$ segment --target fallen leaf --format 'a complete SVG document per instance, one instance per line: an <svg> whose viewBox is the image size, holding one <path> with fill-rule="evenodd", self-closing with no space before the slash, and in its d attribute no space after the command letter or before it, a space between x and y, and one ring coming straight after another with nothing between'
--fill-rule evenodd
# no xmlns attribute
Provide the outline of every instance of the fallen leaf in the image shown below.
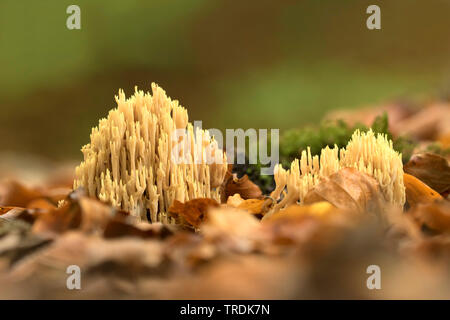
<svg viewBox="0 0 450 320"><path fill-rule="evenodd" d="M38 209L51 210L56 208L56 205L44 198L40 198L38 199L32 200L32 201L28 203L27 208L34 209Z"/></svg>
<svg viewBox="0 0 450 320"><path fill-rule="evenodd" d="M450 120L450 105L443 103L436 103L422 109L410 117L396 123L393 133L395 136L402 135L413 137L420 140L432 140L441 133L441 131L447 128Z"/></svg>
<svg viewBox="0 0 450 320"><path fill-rule="evenodd" d="M230 206L238 208L237 207L245 200L239 195L241 194L237 193L232 196L229 196L226 202L227 205Z"/></svg>
<svg viewBox="0 0 450 320"><path fill-rule="evenodd" d="M4 212L0 213L0 218L1 218L5 220L21 220L31 224L35 221L35 214L34 210L24 209L26 208L14 207L0 207L0 212L2 211Z"/></svg>
<svg viewBox="0 0 450 320"><path fill-rule="evenodd" d="M175 229L168 225L164 225L160 223L133 223L128 222L128 219L110 219L104 229L103 236L108 239L113 238L128 237L151 238L165 239L167 237L173 234Z"/></svg>
<svg viewBox="0 0 450 320"><path fill-rule="evenodd" d="M66 277L66 268L70 265L76 265L80 267L86 275L110 273L120 277L131 278L137 278L143 275L147 272L159 272L163 273L167 270L155 270L163 260L163 248L161 243L155 240L147 240L135 238L104 239L96 235L90 235L77 231L69 231L59 237L46 249L41 254L33 256L25 260L14 268L9 275L17 280L23 280L32 279L38 277L57 277L56 280Z"/></svg>
<svg viewBox="0 0 450 320"><path fill-rule="evenodd" d="M265 241L269 235L262 233L262 226L259 220L251 214L246 211L240 209L229 207L212 208L208 213L208 218L206 222L201 225L200 232L205 236L207 240L217 244L219 246L228 250L240 252L248 252L260 247L259 244Z"/></svg>
<svg viewBox="0 0 450 320"><path fill-rule="evenodd" d="M174 214L194 227L198 228L205 218L209 208L213 207L217 207L220 205L214 199L204 198L197 198L183 203L179 201L175 200L168 210L170 214Z"/></svg>
<svg viewBox="0 0 450 320"><path fill-rule="evenodd" d="M264 215L270 208L273 204L275 202L271 199L270 198L266 199L248 199L243 201L237 208L245 210L252 214L260 214Z"/></svg>
<svg viewBox="0 0 450 320"><path fill-rule="evenodd" d="M214 244L204 240L199 234L184 231L180 231L169 238L165 244L165 251L170 260L182 268L192 269L194 267L215 257L216 251Z"/></svg>
<svg viewBox="0 0 450 320"><path fill-rule="evenodd" d="M446 132L438 137L438 140L441 144L443 148L450 148L450 132Z"/></svg>
<svg viewBox="0 0 450 320"><path fill-rule="evenodd" d="M36 221L33 225L32 232L37 233L45 233L52 236L74 229L80 229L86 232L92 232L104 230L109 220L113 218L115 214L120 214L118 211L96 199L87 197L81 189L71 192L69 197L63 202L62 206L36 214Z"/></svg>
<svg viewBox="0 0 450 320"><path fill-rule="evenodd" d="M407 201L410 206L415 206L420 203L428 203L443 199L441 195L432 189L424 183L415 177L409 174L405 173L404 176L404 181L406 192L406 197Z"/></svg>
<svg viewBox="0 0 450 320"><path fill-rule="evenodd" d="M447 159L439 155L430 153L419 154L413 155L408 163L404 165L404 172L415 177L440 194L444 193L450 190L450 167Z"/></svg>
<svg viewBox="0 0 450 320"><path fill-rule="evenodd" d="M424 225L429 228L435 231L441 232L450 233L450 202L444 200L440 201L437 201L425 203L419 203L407 213L412 215L420 225Z"/></svg>
<svg viewBox="0 0 450 320"><path fill-rule="evenodd" d="M42 198L43 196L42 192L36 189L28 187L16 181L12 180L7 180L0 182L0 205L5 206L27 207L28 203L35 199Z"/></svg>
<svg viewBox="0 0 450 320"><path fill-rule="evenodd" d="M249 199L245 200L241 198L240 194L235 194L234 196L230 196L227 201L227 205L230 206L248 211L248 212L256 215L260 214L264 215L271 207L273 204L273 200L269 198L265 199Z"/></svg>
<svg viewBox="0 0 450 320"><path fill-rule="evenodd" d="M308 192L304 199L303 204L311 204L316 202L327 201L339 209L362 213L366 212L379 213L387 206L387 202L384 198L377 181L372 177L353 168L344 168L328 177L323 178L313 189Z"/></svg>
<svg viewBox="0 0 450 320"><path fill-rule="evenodd" d="M229 196L234 196L237 192L244 200L249 199L257 199L262 197L263 195L259 187L250 180L246 174L242 178L238 178L234 173L232 178L228 180L227 184L225 186L225 195L227 200Z"/></svg>
<svg viewBox="0 0 450 320"><path fill-rule="evenodd" d="M322 202L317 202L307 205L299 205L295 204L290 206L275 213L263 221L267 221L284 220L289 221L289 220L302 218L306 216L310 216L320 218L325 218L332 214L339 214L339 210L334 206L330 203L326 201L320 201Z"/></svg>
<svg viewBox="0 0 450 320"><path fill-rule="evenodd" d="M15 212L20 212L26 209L18 207L0 207L0 216L3 215L4 215L10 212L10 211Z"/></svg>
<svg viewBox="0 0 450 320"><path fill-rule="evenodd" d="M66 201L63 206L56 209L39 214L35 222L32 227L32 232L38 234L42 234L55 235L59 233L62 233L68 230L73 229L79 228L81 224L81 211L78 204Z"/></svg>

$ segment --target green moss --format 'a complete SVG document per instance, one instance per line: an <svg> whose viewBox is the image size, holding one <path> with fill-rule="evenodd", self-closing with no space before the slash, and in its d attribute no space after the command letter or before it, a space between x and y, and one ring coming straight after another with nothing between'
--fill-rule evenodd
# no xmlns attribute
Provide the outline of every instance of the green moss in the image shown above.
<svg viewBox="0 0 450 320"><path fill-rule="evenodd" d="M317 127L307 127L299 129L293 129L285 131L280 138L280 161L284 167L288 168L293 160L300 157L302 151L310 147L312 155L319 155L322 149L327 146L332 147L336 145L340 148L345 147L356 129L363 131L369 130L368 126L358 123L354 126L350 126L342 120L334 122L323 122ZM408 161L412 154L414 149L418 145L415 141L406 137L400 137L393 139L392 135L389 131L388 116L385 111L383 114L375 118L370 128L376 133L386 134L393 142L393 146L395 150L402 153L402 157L404 162Z"/></svg>

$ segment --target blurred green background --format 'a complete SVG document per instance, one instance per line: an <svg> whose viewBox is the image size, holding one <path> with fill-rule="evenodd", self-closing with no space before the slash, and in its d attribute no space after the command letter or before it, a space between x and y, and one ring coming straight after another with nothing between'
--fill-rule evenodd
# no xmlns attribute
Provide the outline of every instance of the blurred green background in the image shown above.
<svg viewBox="0 0 450 320"><path fill-rule="evenodd" d="M80 147L88 142L91 128L115 105L114 96L121 87L130 95L135 85L148 91L151 82L156 82L188 109L191 120L203 120L203 128L290 128L316 122L331 109L361 107L401 97L416 98L432 96L449 85L450 63L450 0L398 0L394 1L336 0L275 1L185 0L42 0L38 1L0 0L0 150L38 154L57 160L70 158L81 159ZM371 3L381 6L382 30L371 31L366 28L366 9ZM72 3L81 7L82 30L67 30L66 25L66 9Z"/></svg>

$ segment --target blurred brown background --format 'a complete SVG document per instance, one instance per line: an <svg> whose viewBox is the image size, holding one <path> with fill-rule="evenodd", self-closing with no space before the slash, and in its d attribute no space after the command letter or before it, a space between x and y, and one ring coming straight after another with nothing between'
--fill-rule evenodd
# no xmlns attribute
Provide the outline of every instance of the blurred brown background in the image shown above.
<svg viewBox="0 0 450 320"><path fill-rule="evenodd" d="M177 99L188 109L191 120L203 120L204 128L291 128L318 121L330 109L359 107L398 98L419 99L438 96L450 84L450 0L347 1L325 0L285 1L173 0L95 0L47 0L35 1L1 0L0 5L0 150L40 155L52 159L81 159L80 147L89 141L90 128L114 106L114 95L120 87L130 96L135 85L148 91L153 81L161 85L173 99ZM381 30L371 31L366 28L366 9L371 3L381 6ZM66 8L71 4L80 5L82 30L66 29Z"/></svg>

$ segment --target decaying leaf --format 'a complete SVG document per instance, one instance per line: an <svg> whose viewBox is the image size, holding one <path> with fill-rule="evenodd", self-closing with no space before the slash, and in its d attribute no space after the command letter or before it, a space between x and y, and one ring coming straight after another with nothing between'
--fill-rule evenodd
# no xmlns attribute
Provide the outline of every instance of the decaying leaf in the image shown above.
<svg viewBox="0 0 450 320"><path fill-rule="evenodd" d="M45 233L49 235L54 235L65 232L69 230L79 228L86 232L94 232L98 230L103 230L116 211L112 208L96 199L87 198L81 189L73 192L66 201L64 201L63 205L55 209L45 211L36 215L37 221L33 224L32 231L35 233Z"/></svg>
<svg viewBox="0 0 450 320"><path fill-rule="evenodd" d="M317 202L307 205L301 205L295 204L290 206L275 213L266 219L264 221L287 220L298 219L302 218L306 216L311 216L319 218L325 218L331 214L339 214L339 210L334 206L330 203L326 201L320 201L322 202Z"/></svg>
<svg viewBox="0 0 450 320"><path fill-rule="evenodd" d="M108 239L113 238L128 237L151 238L155 238L164 239L174 233L174 226L164 225L160 223L152 223L154 224L142 223L143 222L137 223L129 222L129 218L132 216L128 216L130 217L120 219L116 218L114 219L110 219L104 229L103 236Z"/></svg>
<svg viewBox="0 0 450 320"><path fill-rule="evenodd" d="M208 214L208 219L205 223L201 225L200 232L210 241L217 242L217 245L233 250L233 251L246 252L254 250L257 243L267 238L267 235L262 232L262 226L259 220L246 211L235 208L226 207L225 207L211 209Z"/></svg>
<svg viewBox="0 0 450 320"><path fill-rule="evenodd" d="M35 221L35 214L34 210L29 210L24 208L16 207L0 207L0 211L3 211L3 213L0 213L0 218L4 220L15 220L19 221L20 220L25 222L31 224Z"/></svg>
<svg viewBox="0 0 450 320"><path fill-rule="evenodd" d="M409 174L405 173L404 176L404 185L405 183L407 201L410 206L415 206L419 203L428 203L443 199L441 195L432 189L424 183L415 177Z"/></svg>
<svg viewBox="0 0 450 320"><path fill-rule="evenodd" d="M424 153L413 155L408 163L404 165L404 169L405 173L412 175L440 194L450 191L450 167L447 159L439 155L428 153Z"/></svg>
<svg viewBox="0 0 450 320"><path fill-rule="evenodd" d="M310 204L322 201L327 201L336 207L340 209L363 213L364 212L378 213L383 211L387 203L381 192L378 182L372 177L353 168L344 168L328 177L323 178L320 183L313 188L305 197L303 204Z"/></svg>
<svg viewBox="0 0 450 320"><path fill-rule="evenodd" d="M55 284L60 283L57 280L66 276L66 268L70 265L77 265L82 269L85 274L99 273L103 272L108 273L114 272L116 276L122 276L126 278L138 277L155 268L162 262L163 256L163 248L161 244L154 240L147 240L135 238L111 239L107 240L103 239L97 235L90 235L76 231L69 231L59 237L43 252L39 255L35 255L22 263L12 270L10 276L17 279L30 279L37 276L56 277Z"/></svg>
<svg viewBox="0 0 450 320"><path fill-rule="evenodd" d="M255 214L259 214L264 215L270 208L273 204L273 200L269 198L265 199L249 199L245 200L241 198L240 194L236 194L233 196L229 197L227 201L227 205L244 210L248 211L250 213Z"/></svg>
<svg viewBox="0 0 450 320"><path fill-rule="evenodd" d="M231 179L228 180L224 188L225 190L226 200L230 196L234 196L237 192L244 200L249 199L257 199L262 197L263 195L259 187L250 180L246 174L242 178L238 178L234 173Z"/></svg>
<svg viewBox="0 0 450 320"><path fill-rule="evenodd" d="M4 215L11 212L20 212L26 209L18 207L0 207L0 216Z"/></svg>
<svg viewBox="0 0 450 320"><path fill-rule="evenodd" d="M12 180L5 180L0 183L0 205L5 206L9 206L26 207L33 200L44 197L43 196L42 192L38 190L24 185L16 181Z"/></svg>
<svg viewBox="0 0 450 320"><path fill-rule="evenodd" d="M232 196L229 196L226 202L227 205L230 206L237 208L238 206L244 202L244 198L243 200L241 196L237 193Z"/></svg>
<svg viewBox="0 0 450 320"><path fill-rule="evenodd" d="M439 201L430 202L422 203L418 203L415 207L408 211L418 222L421 225L423 225L435 231L441 232L450 233L450 202L444 200Z"/></svg>
<svg viewBox="0 0 450 320"><path fill-rule="evenodd" d="M444 130L447 128L450 120L449 105L444 103L434 103L421 110L410 117L396 123L394 134L401 135L406 135L420 139L427 140L435 138Z"/></svg>
<svg viewBox="0 0 450 320"><path fill-rule="evenodd" d="M41 198L33 200L32 201L28 203L27 208L33 209L37 209L50 210L55 209L57 206L55 204L44 198Z"/></svg>
<svg viewBox="0 0 450 320"><path fill-rule="evenodd" d="M267 199L248 199L243 201L238 207L240 209L246 210L250 213L255 214L260 214L264 215L270 208L273 204L273 200L269 198Z"/></svg>
<svg viewBox="0 0 450 320"><path fill-rule="evenodd" d="M64 232L68 230L78 228L81 224L81 212L79 207L77 204L66 202L62 207L49 211L40 214L37 219L32 228L32 232L39 234L46 234L53 235Z"/></svg>
<svg viewBox="0 0 450 320"><path fill-rule="evenodd" d="M218 202L213 199L205 198L197 198L183 203L179 201L175 200L169 209L169 213L177 216L191 225L196 228L198 228L205 218L209 208L219 206Z"/></svg>

